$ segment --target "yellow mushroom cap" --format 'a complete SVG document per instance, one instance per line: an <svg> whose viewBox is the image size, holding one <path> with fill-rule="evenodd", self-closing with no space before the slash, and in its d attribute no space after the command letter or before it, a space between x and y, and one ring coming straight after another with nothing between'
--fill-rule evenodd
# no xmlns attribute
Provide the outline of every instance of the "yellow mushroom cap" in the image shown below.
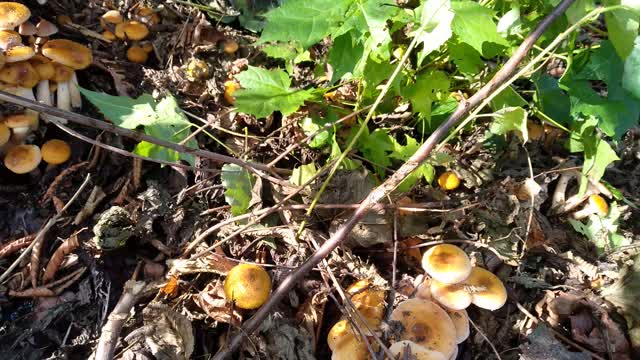
<svg viewBox="0 0 640 360"><path fill-rule="evenodd" d="M236 306L243 309L256 309L266 302L271 292L271 280L269 275L263 267L252 264L239 264L232 268L227 275L224 284L224 289L227 299L235 301Z"/></svg>
<svg viewBox="0 0 640 360"><path fill-rule="evenodd" d="M148 58L148 54L142 47L133 45L127 51L126 56L127 54L127 59L132 62L142 64L146 62Z"/></svg>
<svg viewBox="0 0 640 360"><path fill-rule="evenodd" d="M506 289L503 283L498 277L488 270L478 267L473 267L470 275L464 283L466 288L471 294L473 304L484 309L491 310L496 310L500 308L506 303L507 297Z"/></svg>
<svg viewBox="0 0 640 360"><path fill-rule="evenodd" d="M39 82L39 78L37 73L30 63L26 62L19 62L7 64L0 70L0 80L6 83L19 86L19 87L32 88Z"/></svg>
<svg viewBox="0 0 640 360"><path fill-rule="evenodd" d="M462 249L454 245L448 244L439 244L426 251L422 259L422 267L431 277L443 283L452 284L458 283L464 280L469 276L471 269L470 259Z"/></svg>
<svg viewBox="0 0 640 360"><path fill-rule="evenodd" d="M147 26L137 21L128 21L116 25L115 32L116 37L123 39L127 39L136 41L144 39L149 33Z"/></svg>
<svg viewBox="0 0 640 360"><path fill-rule="evenodd" d="M154 50L153 46L154 45L150 42L147 41L140 44L141 47L145 52L150 53Z"/></svg>
<svg viewBox="0 0 640 360"><path fill-rule="evenodd" d="M339 342L343 339L346 334L352 331L351 327L348 321L343 319L334 324L334 325L330 330L327 336L327 343L330 349L334 350Z"/></svg>
<svg viewBox="0 0 640 360"><path fill-rule="evenodd" d="M450 317L442 308L432 301L414 298L401 302L391 314L391 320L399 321L403 326L400 335L400 340L409 340L429 350L437 351L443 354L446 359L452 355L456 346L456 332L455 327Z"/></svg>
<svg viewBox="0 0 640 360"><path fill-rule="evenodd" d="M51 139L43 144L41 148L42 159L49 164L56 165L61 164L67 161L70 157L71 153L71 149L69 145L64 141L57 139Z"/></svg>
<svg viewBox="0 0 640 360"><path fill-rule="evenodd" d="M114 40L116 40L116 37L114 33L108 30L106 30L102 32L102 35L105 39L113 41Z"/></svg>
<svg viewBox="0 0 640 360"><path fill-rule="evenodd" d="M4 49L8 49L14 46L21 45L22 41L20 34L12 30L0 30L0 48Z"/></svg>
<svg viewBox="0 0 640 360"><path fill-rule="evenodd" d="M226 40L223 45L223 51L228 54L233 54L238 50L239 46L237 42L233 40L229 39L231 40Z"/></svg>
<svg viewBox="0 0 640 360"><path fill-rule="evenodd" d="M11 131L10 130L4 123L0 122L0 147L8 142L11 135Z"/></svg>
<svg viewBox="0 0 640 360"><path fill-rule="evenodd" d="M11 48L5 51L4 55L7 63L11 63L23 61L31 59L35 54L34 50L31 46L18 45Z"/></svg>
<svg viewBox="0 0 640 360"><path fill-rule="evenodd" d="M527 121L527 126L528 138L533 141L537 141L542 139L544 135L544 130L543 126L531 121Z"/></svg>
<svg viewBox="0 0 640 360"><path fill-rule="evenodd" d="M336 344L335 349L332 350L332 360L369 360L370 358L368 349L366 344L359 338L351 332L347 332L340 341Z"/></svg>
<svg viewBox="0 0 640 360"><path fill-rule="evenodd" d="M29 19L31 13L28 7L22 4L15 2L0 2L0 29L13 29Z"/></svg>
<svg viewBox="0 0 640 360"><path fill-rule="evenodd" d="M8 128L12 128L30 127L32 128L38 125L38 117L37 113L31 112L26 112L21 114L16 114L10 115L5 118L4 123Z"/></svg>
<svg viewBox="0 0 640 360"><path fill-rule="evenodd" d="M363 279L351 285L346 291L347 295L351 295L350 299L351 301L366 323L366 327L362 322L361 318L357 317L354 319L360 324L360 328L369 335L369 329L372 330L377 329L381 322L383 317L385 300L385 290L373 286L368 279Z"/></svg>
<svg viewBox="0 0 640 360"><path fill-rule="evenodd" d="M472 303L472 296L465 289L463 284L448 284L440 282L432 278L430 289L431 295L433 299L446 308L454 310L460 310L465 309Z"/></svg>
<svg viewBox="0 0 640 360"><path fill-rule="evenodd" d="M460 183L460 179L459 178L455 173L451 171L449 171L442 173L438 178L438 183L440 187L444 190L453 190L459 187Z"/></svg>
<svg viewBox="0 0 640 360"><path fill-rule="evenodd" d="M240 84L233 80L229 80L224 83L225 90L224 91L224 99L231 105L235 104L235 98L233 94L234 94L236 90L240 88Z"/></svg>
<svg viewBox="0 0 640 360"><path fill-rule="evenodd" d="M48 80L52 79L55 75L55 68L52 62L47 58L41 55L37 54L32 58L29 61L35 70L38 74L40 80Z"/></svg>
<svg viewBox="0 0 640 360"><path fill-rule="evenodd" d="M601 216L605 216L607 215L609 211L609 207L605 199L601 196L597 194L594 194L589 197L589 204L595 209L597 209L597 213Z"/></svg>
<svg viewBox="0 0 640 360"><path fill-rule="evenodd" d="M17 174L25 174L35 169L41 161L41 153L39 148L35 145L18 145L10 148L5 156L4 161L5 166L11 171Z"/></svg>
<svg viewBox="0 0 640 360"><path fill-rule="evenodd" d="M109 23L110 24L118 24L123 23L124 19L122 15L119 11L115 10L110 10L103 14L101 18L101 22Z"/></svg>
<svg viewBox="0 0 640 360"><path fill-rule="evenodd" d="M91 64L93 57L90 49L83 45L66 39L53 39L55 40L50 40L45 43L42 49L42 54L52 60L77 70L86 68Z"/></svg>
<svg viewBox="0 0 640 360"><path fill-rule="evenodd" d="M470 331L469 320L468 313L464 310L450 310L446 309L456 329L456 337L457 335L456 343L459 344L465 341L469 337Z"/></svg>
<svg viewBox="0 0 640 360"><path fill-rule="evenodd" d="M56 62L52 62L52 65L54 70L54 74L52 78L50 79L56 82L65 82L70 80L74 72L75 71L71 68L62 64Z"/></svg>
<svg viewBox="0 0 640 360"><path fill-rule="evenodd" d="M411 359L420 360L448 360L443 354L437 351L430 350L423 347L411 341L406 340L402 340L394 343L389 347L390 352L397 358L404 359L403 355L407 353L412 355Z"/></svg>

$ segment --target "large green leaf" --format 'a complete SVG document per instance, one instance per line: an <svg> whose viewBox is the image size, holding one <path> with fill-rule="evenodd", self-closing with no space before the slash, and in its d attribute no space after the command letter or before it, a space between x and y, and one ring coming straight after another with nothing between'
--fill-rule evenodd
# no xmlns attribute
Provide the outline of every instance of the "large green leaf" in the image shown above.
<svg viewBox="0 0 640 360"><path fill-rule="evenodd" d="M402 95L411 102L414 111L420 113L429 122L431 117L432 104L442 98L447 97L450 84L448 76L444 73L440 71L429 71L417 76L415 83L407 86L402 89Z"/></svg>
<svg viewBox="0 0 640 360"><path fill-rule="evenodd" d="M638 99L640 99L640 36L635 38L634 48L626 59L624 65L624 71L622 83L623 87L624 88L631 93Z"/></svg>
<svg viewBox="0 0 640 360"><path fill-rule="evenodd" d="M244 168L234 164L226 164L222 166L221 177L221 181L225 191L225 200L231 207L231 212L234 216L241 215L247 212L252 198L252 190L254 182L253 176Z"/></svg>
<svg viewBox="0 0 640 360"><path fill-rule="evenodd" d="M527 113L522 107L507 107L497 111L495 114L494 120L489 129L489 132L496 135L503 135L509 132L514 131L520 132L525 142L528 140L527 121Z"/></svg>
<svg viewBox="0 0 640 360"><path fill-rule="evenodd" d="M328 35L337 28L340 22L353 0L315 0L311 1L303 0L287 0L280 6L268 12L265 16L267 20L266 24L261 35L260 42L277 41L287 42L288 41L298 41L305 49L318 42Z"/></svg>
<svg viewBox="0 0 640 360"><path fill-rule="evenodd" d="M420 31L415 31L410 35L417 37L422 47L418 54L418 65L420 65L426 56L439 48L452 36L451 23L454 17L451 7L451 2L448 0L423 0L416 11L420 16L420 24L416 26L424 26L424 30Z"/></svg>
<svg viewBox="0 0 640 360"><path fill-rule="evenodd" d="M607 26L608 36L609 39L622 59L625 59L630 53L634 45L634 40L638 34L640 18L637 14L628 9L619 9L605 13L605 21ZM640 0L607 0L604 2L607 6L616 5L624 5L636 10L640 10Z"/></svg>
<svg viewBox="0 0 640 360"><path fill-rule="evenodd" d="M353 75L354 70L363 57L364 51L364 46L358 41L352 39L351 31L334 39L333 44L329 51L328 60L333 68L332 83L346 77L350 74Z"/></svg>
<svg viewBox="0 0 640 360"><path fill-rule="evenodd" d="M297 90L290 87L291 81L287 73L279 69L271 70L267 70L249 65L248 69L235 76L243 88L235 92L236 101L236 105L239 111L261 117L266 117L275 111L279 111L284 115L288 115L294 112L308 100L315 97L314 90Z"/></svg>
<svg viewBox="0 0 640 360"><path fill-rule="evenodd" d="M460 39L463 42L467 43L475 49L485 57L491 57L495 55L497 49L496 45L503 46L507 46L508 44L505 39L498 34L496 24L493 20L493 11L473 1L466 1L453 1L451 4L455 15L452 23L453 31Z"/></svg>
<svg viewBox="0 0 640 360"><path fill-rule="evenodd" d="M156 103L151 95L145 94L136 99L123 96L113 96L80 88L81 93L102 112L104 116L118 126L129 129L143 128L146 134L156 138L175 143L180 143L191 135L191 124L179 107L174 97L168 96ZM134 153L147 157L160 160L175 162L181 159L195 165L195 158L189 154L179 153L170 149L146 142L141 142L134 148ZM185 145L193 148L197 148L197 142L192 138Z"/></svg>

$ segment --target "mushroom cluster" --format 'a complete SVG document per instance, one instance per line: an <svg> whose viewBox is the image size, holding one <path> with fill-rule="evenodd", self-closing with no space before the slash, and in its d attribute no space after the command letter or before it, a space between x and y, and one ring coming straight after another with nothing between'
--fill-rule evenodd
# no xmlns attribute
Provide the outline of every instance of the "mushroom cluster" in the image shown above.
<svg viewBox="0 0 640 360"><path fill-rule="evenodd" d="M103 14L100 20L100 24L104 30L102 34L104 38L111 41L122 40L131 42L126 54L129 61L136 63L142 64L146 62L148 58L148 54L153 51L153 45L149 42L142 41L150 34L149 27L160 23L160 17L154 9L142 6L136 8L132 14L131 19L125 19L123 15L117 10L110 10Z"/></svg>
<svg viewBox="0 0 640 360"><path fill-rule="evenodd" d="M59 31L54 24L42 18L36 23L29 21L31 14L30 9L24 5L16 2L0 2L0 78L0 89L13 94L49 105L56 103L57 108L69 111L73 108L79 108L82 104L75 71L88 67L92 62L92 53L90 49L81 44L65 39L49 39ZM45 151L37 146L24 144L29 133L39 127L39 114L31 109L20 113L7 115L0 119L0 157L3 153L6 168L16 173L27 173L35 169L45 155L45 159L57 159L49 164L58 164L68 160L70 151L67 143L60 147L57 140ZM64 155L49 155L49 149L62 149Z"/></svg>
<svg viewBox="0 0 640 360"><path fill-rule="evenodd" d="M344 318L338 321L330 330L327 339L328 346L332 351L332 360L362 360L369 359L369 351L365 342L358 334L357 329L361 330L363 335L368 336L372 336L374 330L378 329L382 321L384 309L385 295L385 291L382 289L373 285L369 280L365 279L352 284L345 292L350 296L351 301L358 313L353 316L353 326L348 320Z"/></svg>

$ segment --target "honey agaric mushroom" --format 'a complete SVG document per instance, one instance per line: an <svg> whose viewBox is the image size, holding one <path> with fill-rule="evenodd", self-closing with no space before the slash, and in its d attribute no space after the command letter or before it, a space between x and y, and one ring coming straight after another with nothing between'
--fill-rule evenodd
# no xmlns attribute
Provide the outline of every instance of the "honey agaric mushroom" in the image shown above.
<svg viewBox="0 0 640 360"><path fill-rule="evenodd" d="M9 149L4 159L4 165L11 171L17 174L25 174L34 170L39 164L41 160L41 152L37 145L18 145Z"/></svg>
<svg viewBox="0 0 640 360"><path fill-rule="evenodd" d="M457 310L465 309L472 303L472 295L464 288L463 284L446 284L433 279L432 278L430 289L431 297L437 302L448 309Z"/></svg>
<svg viewBox="0 0 640 360"><path fill-rule="evenodd" d="M366 323L366 327L362 322L361 318L355 315L355 321L359 324L361 329L370 335L371 330L377 329L381 322L383 317L385 298L385 290L372 286L369 280L365 279L352 284L346 291L350 298L351 301Z"/></svg>
<svg viewBox="0 0 640 360"><path fill-rule="evenodd" d="M11 136L11 130L2 122L0 122L0 152L1 150L5 144L7 144Z"/></svg>
<svg viewBox="0 0 640 360"><path fill-rule="evenodd" d="M228 273L224 283L224 289L227 300L235 302L236 306L242 309L256 309L266 302L271 292L271 280L269 275L263 267L252 264L239 264L232 268Z"/></svg>
<svg viewBox="0 0 640 360"><path fill-rule="evenodd" d="M10 63L5 65L0 71L0 80L8 84L30 89L34 87L39 80L37 72L34 69L29 62L19 62L15 63Z"/></svg>
<svg viewBox="0 0 640 360"><path fill-rule="evenodd" d="M127 57L128 60L134 63L144 64L147 60L148 58L148 54L142 47L134 45L129 48L126 53Z"/></svg>
<svg viewBox="0 0 640 360"><path fill-rule="evenodd" d="M66 39L57 39L46 42L42 49L42 54L48 58L63 65L67 66L75 70L80 70L86 68L92 63L93 57L90 49L83 45ZM70 80L58 84L58 97L66 97L70 98L70 103L71 107L81 107L82 103L75 71L73 71ZM61 103L58 99L58 108ZM66 106L64 102L61 105Z"/></svg>
<svg viewBox="0 0 640 360"><path fill-rule="evenodd" d="M102 15L100 21L101 24L104 29L109 29L108 24L116 25L121 23L125 20L124 19L122 15L119 11L115 10L110 10L108 11Z"/></svg>
<svg viewBox="0 0 640 360"><path fill-rule="evenodd" d="M421 360L449 360L443 354L437 351L430 350L423 347L411 341L404 340L393 343L389 348L390 351L396 359L405 359L404 354L411 355L410 359Z"/></svg>
<svg viewBox="0 0 640 360"><path fill-rule="evenodd" d="M428 277L424 277L424 278L416 288L415 295L413 295L417 298L427 300L432 300L432 296L430 288L433 280L432 279Z"/></svg>
<svg viewBox="0 0 640 360"><path fill-rule="evenodd" d="M237 42L231 39L227 40L223 43L223 51L227 54L231 55L235 53L236 53L239 48L239 46Z"/></svg>
<svg viewBox="0 0 640 360"><path fill-rule="evenodd" d="M70 157L71 153L71 149L69 145L65 141L57 139L51 139L44 143L41 148L42 160L49 164L54 165L58 165L63 163L67 161Z"/></svg>
<svg viewBox="0 0 640 360"><path fill-rule="evenodd" d="M0 30L0 49L6 50L14 46L21 45L22 43L22 39L19 33L11 30Z"/></svg>
<svg viewBox="0 0 640 360"><path fill-rule="evenodd" d="M532 121L528 121L527 123L527 127L528 137L530 140L535 141L541 140L544 136L544 130L543 126L536 123Z"/></svg>
<svg viewBox="0 0 640 360"><path fill-rule="evenodd" d="M456 346L456 329L450 317L442 308L432 301L414 298L401 302L391 314L391 320L399 321L402 325L402 329L400 333L400 340L409 340L429 350L438 351L448 358L453 354Z"/></svg>
<svg viewBox="0 0 640 360"><path fill-rule="evenodd" d="M6 63L12 63L29 60L31 58L35 55L35 50L28 46L21 45L17 45L8 49L4 52Z"/></svg>
<svg viewBox="0 0 640 360"><path fill-rule="evenodd" d="M143 23L150 25L155 25L159 23L160 21L160 16L157 14L155 10L149 7L141 7L136 11L135 18L138 20Z"/></svg>
<svg viewBox="0 0 640 360"><path fill-rule="evenodd" d="M368 350L366 344L361 339L356 336L347 320L340 320L331 328L327 337L327 343L332 353L331 360L365 360L369 358Z"/></svg>
<svg viewBox="0 0 640 360"><path fill-rule="evenodd" d="M235 98L233 94L234 94L236 90L240 88L240 84L233 80L229 80L224 83L224 98L227 103L231 105L235 105Z"/></svg>
<svg viewBox="0 0 640 360"><path fill-rule="evenodd" d="M116 40L117 39L114 33L108 30L106 30L102 32L102 36L106 39L112 41Z"/></svg>
<svg viewBox="0 0 640 360"><path fill-rule="evenodd" d="M47 38L57 33L58 29L56 25L51 22L44 19L41 19L36 26L36 35L39 37L43 38Z"/></svg>
<svg viewBox="0 0 640 360"><path fill-rule="evenodd" d="M31 15L31 13L28 7L22 4L15 2L0 2L0 29L12 30L19 26L23 23L28 20Z"/></svg>
<svg viewBox="0 0 640 360"><path fill-rule="evenodd" d="M454 172L450 171L447 171L443 173L438 177L438 183L441 188L446 191L453 190L459 187L460 183L460 179L459 178Z"/></svg>
<svg viewBox="0 0 640 360"><path fill-rule="evenodd" d="M36 112L31 111L27 111L22 114L16 114L10 115L5 118L4 122L6 126L12 129L13 143L21 143L28 135L31 131L37 129L38 125L38 116Z"/></svg>
<svg viewBox="0 0 640 360"><path fill-rule="evenodd" d="M422 267L431 277L443 283L450 284L458 283L464 280L469 276L471 269L470 259L462 249L454 245L448 244L439 244L426 251L422 259Z"/></svg>
<svg viewBox="0 0 640 360"><path fill-rule="evenodd" d="M464 282L466 290L471 293L472 303L481 308L489 310L496 310L500 308L506 303L507 297L506 289L502 281L493 273L483 268L477 267L473 267L470 275Z"/></svg>
<svg viewBox="0 0 640 360"><path fill-rule="evenodd" d="M52 98L50 90L50 85L49 81L55 76L55 68L52 62L47 58L38 54L29 60L29 61L38 74L40 80L37 85L36 90L36 100L47 105L52 105Z"/></svg>
<svg viewBox="0 0 640 360"><path fill-rule="evenodd" d="M469 336L470 332L469 319L468 314L466 310L451 310L445 309L449 315L455 327L456 331L456 343L459 344L465 341Z"/></svg>
<svg viewBox="0 0 640 360"><path fill-rule="evenodd" d="M18 29L18 33L23 36L31 36L36 34L37 30L35 25L29 21L26 21L19 25Z"/></svg>
<svg viewBox="0 0 640 360"><path fill-rule="evenodd" d="M116 25L115 30L115 34L117 38L125 40L130 40L137 41L142 40L150 33L146 25L137 21L127 21Z"/></svg>
<svg viewBox="0 0 640 360"><path fill-rule="evenodd" d="M576 219L583 219L592 214L596 214L600 216L606 216L609 211L609 207L605 199L601 196L597 194L594 194L589 196L588 202L583 209L577 211L572 215Z"/></svg>

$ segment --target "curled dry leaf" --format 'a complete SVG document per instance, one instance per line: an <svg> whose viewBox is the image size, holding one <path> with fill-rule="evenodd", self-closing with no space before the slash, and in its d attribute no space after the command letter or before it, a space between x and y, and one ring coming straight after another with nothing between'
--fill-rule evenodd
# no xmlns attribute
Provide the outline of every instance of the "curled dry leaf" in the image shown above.
<svg viewBox="0 0 640 360"><path fill-rule="evenodd" d="M227 323L238 326L242 323L242 315L230 307L230 303L226 299L222 283L219 280L208 284L203 291L193 297L194 302L209 316L215 320L220 322Z"/></svg>
<svg viewBox="0 0 640 360"><path fill-rule="evenodd" d="M51 297L56 295L54 291L48 288L44 287L38 287L36 288L30 288L23 291L18 291L10 290L8 294L9 296L16 297Z"/></svg>
<svg viewBox="0 0 640 360"><path fill-rule="evenodd" d="M79 245L79 241L78 237L76 233L63 242L54 253L48 263L42 278L42 282L45 284L52 280L60 267L63 261L65 256L75 250Z"/></svg>
<svg viewBox="0 0 640 360"><path fill-rule="evenodd" d="M0 248L0 258L8 256L28 246L35 239L36 235L32 234L12 241L6 244Z"/></svg>

